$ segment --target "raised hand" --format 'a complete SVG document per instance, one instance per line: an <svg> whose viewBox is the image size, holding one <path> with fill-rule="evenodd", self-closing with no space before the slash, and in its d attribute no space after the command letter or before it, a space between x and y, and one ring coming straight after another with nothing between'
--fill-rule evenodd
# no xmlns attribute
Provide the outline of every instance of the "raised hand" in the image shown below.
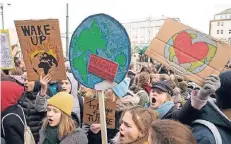
<svg viewBox="0 0 231 144"><path fill-rule="evenodd" d="M204 80L204 84L202 88L200 90L197 96L199 98L203 100L209 99L207 98L212 94L213 94L220 88L221 84L219 77L215 75L211 75L209 76Z"/></svg>
<svg viewBox="0 0 231 144"><path fill-rule="evenodd" d="M47 87L48 89L48 84L51 79L51 78L50 74L49 74L42 78L42 74L41 73L40 78L41 89L40 94L41 96L45 96L46 95Z"/></svg>

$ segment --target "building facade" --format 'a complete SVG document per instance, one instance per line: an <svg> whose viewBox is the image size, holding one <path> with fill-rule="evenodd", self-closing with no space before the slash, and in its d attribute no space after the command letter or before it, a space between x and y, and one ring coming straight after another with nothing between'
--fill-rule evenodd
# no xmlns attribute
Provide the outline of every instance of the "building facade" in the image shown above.
<svg viewBox="0 0 231 144"><path fill-rule="evenodd" d="M150 42L156 35L159 31L161 27L164 23L167 18L167 17L162 16L164 17L158 19L154 19L150 17L145 20L141 21L130 22L128 23L123 23L123 25L125 28L129 36L131 43L138 46L144 46L149 44ZM173 18L174 20L179 21L181 20L178 18Z"/></svg>
<svg viewBox="0 0 231 144"><path fill-rule="evenodd" d="M210 27L209 34L213 37L217 39L221 40L230 44L231 44L231 8L227 9L219 13L214 16L214 20L210 21Z"/></svg>

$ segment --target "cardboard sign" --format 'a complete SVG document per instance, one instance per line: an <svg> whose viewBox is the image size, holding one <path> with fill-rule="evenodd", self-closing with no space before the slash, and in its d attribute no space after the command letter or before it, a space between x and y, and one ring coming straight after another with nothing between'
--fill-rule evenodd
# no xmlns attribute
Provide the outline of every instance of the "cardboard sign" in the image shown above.
<svg viewBox="0 0 231 144"><path fill-rule="evenodd" d="M44 76L48 74L52 75L52 80L62 80L66 79L66 75L62 47L61 38L60 34L59 21L56 19L50 19L46 20L35 20L15 21L15 23L17 32L22 51L28 77L29 80L38 80L41 74Z"/></svg>
<svg viewBox="0 0 231 144"><path fill-rule="evenodd" d="M93 99L86 97L84 99L84 116L83 114L84 123L91 125L92 124L100 124L100 118L99 103L97 99ZM114 102L105 101L105 107L106 119L106 123L108 128L115 128L115 113L116 103Z"/></svg>
<svg viewBox="0 0 231 144"><path fill-rule="evenodd" d="M159 32L155 38L153 39L145 53L145 54L158 61L164 65L169 67L181 75L188 79L193 81L202 87L204 78L211 74L216 74L217 76L221 72L231 56L231 48L228 44L220 42L214 39L207 35L193 29L185 25L171 19L167 19Z"/></svg>
<svg viewBox="0 0 231 144"><path fill-rule="evenodd" d="M118 68L118 64L115 63L104 58L97 56L93 54L91 54L90 57L90 59L88 67L88 71L102 78L110 81L113 82L117 72Z"/></svg>
<svg viewBox="0 0 231 144"><path fill-rule="evenodd" d="M1 54L1 69L11 69L15 67L14 65L14 61L13 59L11 46L10 41L9 31L7 30L0 30L0 38Z"/></svg>

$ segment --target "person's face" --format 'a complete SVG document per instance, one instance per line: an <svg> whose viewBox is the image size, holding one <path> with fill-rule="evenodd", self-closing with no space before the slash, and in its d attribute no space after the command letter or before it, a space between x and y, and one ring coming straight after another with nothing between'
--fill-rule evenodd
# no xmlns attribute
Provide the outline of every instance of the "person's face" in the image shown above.
<svg viewBox="0 0 231 144"><path fill-rule="evenodd" d="M63 80L62 79L61 84L62 91L69 93L71 92L71 85L69 80Z"/></svg>
<svg viewBox="0 0 231 144"><path fill-rule="evenodd" d="M24 81L24 85L25 91L30 92L32 92L34 88L35 84L35 82L33 81L28 81L28 77L26 71L23 75Z"/></svg>
<svg viewBox="0 0 231 144"><path fill-rule="evenodd" d="M132 114L130 112L126 112L123 117L122 120L120 127L119 136L119 138L120 144L126 144L131 143L135 141L139 138L140 135L141 137L141 133L135 123L132 118Z"/></svg>
<svg viewBox="0 0 231 144"><path fill-rule="evenodd" d="M59 125L61 118L61 114L62 114L60 110L57 108L53 106L48 106L47 109L47 113L48 121L49 125L53 127Z"/></svg>
<svg viewBox="0 0 231 144"><path fill-rule="evenodd" d="M150 107L155 109L159 107L159 106L163 104L168 100L170 100L168 94L165 92L157 88L152 88L151 92L150 93Z"/></svg>

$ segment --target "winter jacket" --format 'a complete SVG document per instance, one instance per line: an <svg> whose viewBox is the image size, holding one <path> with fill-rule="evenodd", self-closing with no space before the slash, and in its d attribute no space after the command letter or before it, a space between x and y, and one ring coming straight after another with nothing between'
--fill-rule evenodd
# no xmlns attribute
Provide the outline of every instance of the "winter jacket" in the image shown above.
<svg viewBox="0 0 231 144"><path fill-rule="evenodd" d="M5 133L5 135L3 134L3 130L1 127L1 138L2 136L5 140L6 144L24 144L24 126L23 124L17 116L13 115L11 115L7 116L6 115L10 113L12 113L16 114L21 117L22 120L24 121L22 110L16 103L15 105L8 107L2 114L1 112L2 119L5 116L7 117L4 118L3 123L1 123L4 129Z"/></svg>
<svg viewBox="0 0 231 144"><path fill-rule="evenodd" d="M202 110L201 114L198 119L200 119L208 121L214 124L218 130L221 136L222 140L222 144L230 144L231 142L231 120L228 119L221 110L217 107L215 99L209 99L209 101L206 105ZM215 139L213 135L209 129L205 126L200 124L194 123L191 125L193 134L199 144L216 144L215 141Z"/></svg>
<svg viewBox="0 0 231 144"><path fill-rule="evenodd" d="M24 92L22 96L19 101L19 105L23 108L25 115L27 123L27 124L30 128L35 140L35 142L38 142L39 138L39 130L41 129L42 121L45 117L46 116L46 112L41 112L37 111L35 104L36 100L36 97L38 97L39 93L41 87L39 82L37 81L36 80L35 85L33 92ZM48 95L44 98L49 99L50 97Z"/></svg>
<svg viewBox="0 0 231 144"><path fill-rule="evenodd" d="M192 96L183 106L180 110L175 109L175 106L170 107L166 114L165 114L160 118L163 119L170 119L179 121L184 124L190 125L194 120L198 119L202 110L200 109L206 104L207 100L203 101L196 98L194 97L196 96ZM201 104L197 104L200 102L198 101L202 101Z"/></svg>
<svg viewBox="0 0 231 144"><path fill-rule="evenodd" d="M16 83L9 81L2 81L1 84L1 138L2 136L5 140L6 144L12 144L16 143L19 144L23 144L24 142L24 127L22 123L18 117L16 116L17 114L23 121L24 120L23 115L22 109L17 105L19 99L24 91L22 87ZM12 114L11 115L7 115L11 113L14 113ZM4 135L3 130L3 128L5 133ZM13 115L14 114L16 114L16 115Z"/></svg>
<svg viewBox="0 0 231 144"><path fill-rule="evenodd" d="M130 87L130 90L134 92L137 96L139 96L140 100L141 101L137 104L142 106L144 107L145 107L145 105L149 103L149 95L148 94L143 88L136 86L134 86L134 85Z"/></svg>
<svg viewBox="0 0 231 144"><path fill-rule="evenodd" d="M86 135L81 129L77 129L76 132L63 138L59 144L88 144L88 140ZM40 135L39 144L43 144L44 141L46 137L46 131L43 127L39 132Z"/></svg>
<svg viewBox="0 0 231 144"><path fill-rule="evenodd" d="M109 144L111 141L116 135L119 131L120 123L121 113L122 115L123 111L128 109L136 105L138 105L139 99L139 97L133 94L132 95L130 91L126 96L122 98L117 100L116 103L115 121L115 129L111 129L107 128L107 139ZM89 143L87 144L100 144L102 143L101 136L101 131L100 131L96 134L94 134L90 129L88 132L88 137Z"/></svg>

